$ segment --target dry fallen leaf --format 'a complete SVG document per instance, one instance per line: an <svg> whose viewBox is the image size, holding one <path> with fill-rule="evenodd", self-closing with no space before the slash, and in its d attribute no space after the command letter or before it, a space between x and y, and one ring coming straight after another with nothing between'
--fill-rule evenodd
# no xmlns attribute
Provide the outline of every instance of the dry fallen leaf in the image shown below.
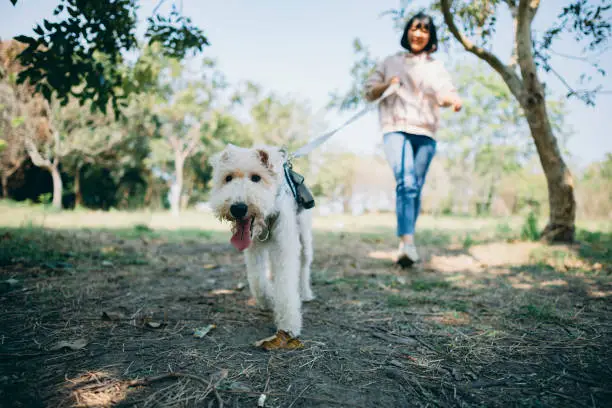
<svg viewBox="0 0 612 408"><path fill-rule="evenodd" d="M300 349L304 347L303 343L298 339L293 337L285 331L279 329L275 335L255 342L255 347L263 348L267 351L277 349Z"/></svg>
<svg viewBox="0 0 612 408"><path fill-rule="evenodd" d="M211 291L210 294L215 296L220 295L227 295L234 294L235 292L234 290L226 289L217 289Z"/></svg>
<svg viewBox="0 0 612 408"><path fill-rule="evenodd" d="M210 270L218 268L219 266L218 264L210 263L212 264L207 264L203 265L203 269L208 270Z"/></svg>
<svg viewBox="0 0 612 408"><path fill-rule="evenodd" d="M208 334L212 329L216 328L216 324L209 324L209 325L199 328L194 329L193 336L197 338L202 338Z"/></svg>
<svg viewBox="0 0 612 408"><path fill-rule="evenodd" d="M76 351L77 350L83 349L88 343L89 342L85 339L78 339L76 340L71 342L65 341L61 341L54 345L50 350L54 351L61 350L65 348Z"/></svg>

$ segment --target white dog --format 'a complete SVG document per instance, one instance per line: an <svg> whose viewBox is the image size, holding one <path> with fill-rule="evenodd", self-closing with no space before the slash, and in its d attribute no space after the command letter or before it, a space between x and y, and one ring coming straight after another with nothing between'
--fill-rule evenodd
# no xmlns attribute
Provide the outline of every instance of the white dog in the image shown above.
<svg viewBox="0 0 612 408"><path fill-rule="evenodd" d="M230 145L211 159L213 170L213 185L211 197L211 205L216 215L222 220L230 221L233 225L233 235L230 242L239 250L244 251L250 292L260 306L272 306L277 329L286 331L293 336L299 336L302 327L301 302L313 299L310 281L310 268L313 256L311 222L311 211L300 208L285 177L284 165L287 153L278 148L267 146L256 146L251 149Z"/></svg>

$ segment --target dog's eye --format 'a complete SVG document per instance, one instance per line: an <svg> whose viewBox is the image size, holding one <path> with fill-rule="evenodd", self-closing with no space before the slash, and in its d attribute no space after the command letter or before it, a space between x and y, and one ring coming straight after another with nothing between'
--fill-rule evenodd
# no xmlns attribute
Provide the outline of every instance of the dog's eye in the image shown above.
<svg viewBox="0 0 612 408"><path fill-rule="evenodd" d="M258 174L255 174L251 175L251 181L252 181L256 183L260 181L261 180L261 176L257 175Z"/></svg>
<svg viewBox="0 0 612 408"><path fill-rule="evenodd" d="M232 175L227 175L225 178L225 182L228 183L233 179Z"/></svg>

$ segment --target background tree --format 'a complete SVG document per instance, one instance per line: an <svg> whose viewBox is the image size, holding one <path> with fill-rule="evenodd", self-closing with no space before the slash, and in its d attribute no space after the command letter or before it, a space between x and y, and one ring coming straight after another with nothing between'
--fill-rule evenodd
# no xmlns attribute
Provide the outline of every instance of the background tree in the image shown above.
<svg viewBox="0 0 612 408"><path fill-rule="evenodd" d="M29 156L34 164L50 172L53 182L53 197L52 206L57 209L62 209L63 183L59 168L69 156L76 155L86 160L93 160L107 151L111 150L125 137L119 122L115 122L106 114L99 112L88 115L83 112L76 101L71 101L64 107L52 100L50 117L51 137L37 138L30 132L25 136L24 143Z"/></svg>
<svg viewBox="0 0 612 408"><path fill-rule="evenodd" d="M586 49L594 49L603 45L610 36L611 30L609 11L612 6L604 1L598 2L576 1L565 7L559 17L559 22L545 33L541 42L534 37L531 26L540 4L539 0L516 0L476 2L441 0L439 4L446 24L455 39L468 51L488 63L502 78L524 111L547 181L549 201L549 220L541 236L551 241L574 241L576 209L573 177L562 156L552 125L544 87L538 72L538 60L543 68L550 70L546 55L552 43L562 32L567 31L586 44ZM502 4L509 8L513 19L515 36L512 56L509 62L505 63L491 51L485 48L491 35L495 32L498 10ZM454 20L457 16L462 26L462 31ZM568 95L577 95L573 90Z"/></svg>
<svg viewBox="0 0 612 408"><path fill-rule="evenodd" d="M0 175L2 190L2 195L5 199L9 195L8 188L8 180L21 166L27 157L23 144L24 118L20 111L21 105L16 98L12 87L10 86L0 76L0 143L2 147L0 149Z"/></svg>
<svg viewBox="0 0 612 408"><path fill-rule="evenodd" d="M25 69L17 60L17 56L24 49L24 45L16 41L10 40L0 43L0 139L4 140L6 147L1 154L0 161L3 196L8 197L8 180L23 164L28 157L26 153L26 138L37 140L43 140L49 138L49 114L48 105L40 96L36 94L33 87L27 83L19 84L16 78Z"/></svg>
<svg viewBox="0 0 612 408"><path fill-rule="evenodd" d="M37 37L21 35L14 38L28 46L19 56L20 63L28 68L19 74L19 83L30 82L49 102L53 94L63 104L67 104L70 96L82 102L90 101L93 109L105 110L109 102L118 114L120 101L126 98L132 88L123 86L126 78L121 70L122 52L138 50L136 34L137 19L136 14L139 4L138 0L116 0L111 2L79 0L59 0L52 17L45 19L33 29ZM166 0L160 0L147 20L145 38L149 44L158 43L165 55L181 59L191 53L202 51L209 43L202 30L195 26L188 17L184 16L173 1L170 13L166 16L157 12ZM14 6L19 0L9 0Z"/></svg>

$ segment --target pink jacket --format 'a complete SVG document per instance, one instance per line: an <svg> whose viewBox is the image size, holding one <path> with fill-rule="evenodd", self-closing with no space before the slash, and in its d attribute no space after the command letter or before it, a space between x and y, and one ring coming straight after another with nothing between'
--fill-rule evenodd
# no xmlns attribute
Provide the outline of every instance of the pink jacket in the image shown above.
<svg viewBox="0 0 612 408"><path fill-rule="evenodd" d="M400 52L384 59L365 83L366 94L371 92L373 86L388 81L392 76L400 77L401 85L398 91L379 102L379 120L383 133L398 131L434 137L438 128L439 118L439 108L442 98L456 92L450 75L439 61L433 59L430 55L423 53L415 55L407 52Z"/></svg>

